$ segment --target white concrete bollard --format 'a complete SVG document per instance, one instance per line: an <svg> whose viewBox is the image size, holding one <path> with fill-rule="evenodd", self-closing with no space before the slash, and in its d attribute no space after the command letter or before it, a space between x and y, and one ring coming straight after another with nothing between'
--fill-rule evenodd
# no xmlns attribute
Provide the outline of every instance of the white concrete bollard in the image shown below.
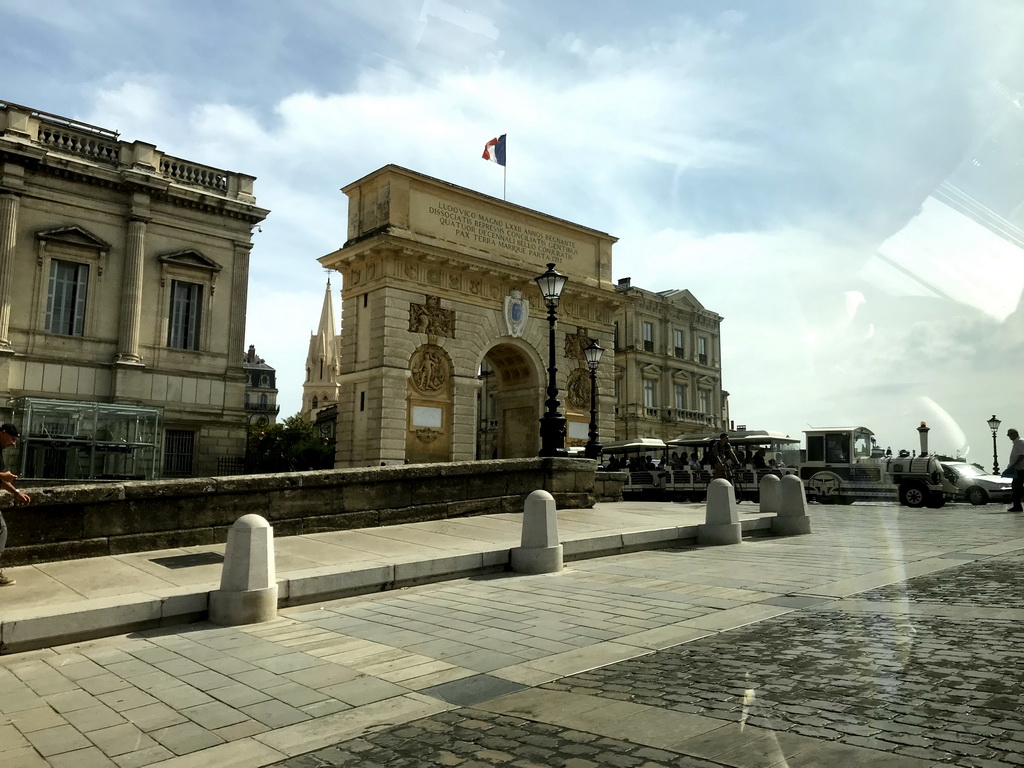
<svg viewBox="0 0 1024 768"><path fill-rule="evenodd" d="M742 543L742 531L732 484L724 478L718 478L711 481L707 489L706 523L698 526L698 545L721 545Z"/></svg>
<svg viewBox="0 0 1024 768"><path fill-rule="evenodd" d="M536 574L558 572L563 568L563 548L558 539L556 503L554 497L545 490L537 490L528 495L524 505L521 546L510 550L512 570L517 573Z"/></svg>
<svg viewBox="0 0 1024 768"><path fill-rule="evenodd" d="M780 478L773 474L767 474L760 480L759 487L759 498L760 512L768 514L777 514L781 505L780 495L781 497Z"/></svg>
<svg viewBox="0 0 1024 768"><path fill-rule="evenodd" d="M811 533L810 519L807 514L806 495L802 480L795 475L787 475L781 479L781 504L777 514L772 523L772 532L779 535L796 535L807 534Z"/></svg>
<svg viewBox="0 0 1024 768"><path fill-rule="evenodd" d="M273 543L273 531L267 520L257 514L249 514L238 519L229 529L220 589L210 593L209 616L212 622L226 626L264 622L276 618L278 594Z"/></svg>

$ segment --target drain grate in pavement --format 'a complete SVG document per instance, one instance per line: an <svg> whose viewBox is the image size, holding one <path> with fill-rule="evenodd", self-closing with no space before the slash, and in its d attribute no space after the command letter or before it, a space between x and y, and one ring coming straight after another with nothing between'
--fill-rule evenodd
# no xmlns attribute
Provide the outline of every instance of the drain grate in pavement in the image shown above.
<svg viewBox="0 0 1024 768"><path fill-rule="evenodd" d="M203 552L184 555L156 558L151 559L152 562L170 569L176 569L192 567L204 565L224 563L224 558L223 554L212 552Z"/></svg>

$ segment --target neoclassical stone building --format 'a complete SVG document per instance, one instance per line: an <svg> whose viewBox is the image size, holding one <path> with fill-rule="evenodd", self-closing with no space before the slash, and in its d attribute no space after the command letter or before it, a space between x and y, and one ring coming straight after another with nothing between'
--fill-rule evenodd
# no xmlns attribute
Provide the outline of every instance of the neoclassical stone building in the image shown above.
<svg viewBox="0 0 1024 768"><path fill-rule="evenodd" d="M19 465L22 474L38 477L147 477L214 474L219 457L244 454L245 423L243 355L251 229L269 213L255 205L253 178L173 157L142 141L122 141L116 132L22 106L0 102L0 414L22 424Z"/></svg>
<svg viewBox="0 0 1024 768"><path fill-rule="evenodd" d="M502 201L389 164L344 188L349 200L348 239L342 248L320 259L321 264L342 274L342 311L336 465L342 467L397 463L537 456L547 380L549 328L546 309L534 280L551 263L569 278L559 303L556 339L557 379L570 445L585 443L590 416L589 375L581 350L594 338L607 350L598 372L599 430L607 438L614 434L614 317L623 300L611 278L613 236ZM485 450L477 443L482 418L495 425Z"/></svg>
<svg viewBox="0 0 1024 768"><path fill-rule="evenodd" d="M645 437L668 440L686 433L698 433L727 428L729 424L728 393L722 389L720 328L723 317L705 308L688 290L649 291L632 285L629 277L617 281L624 302L615 319L615 338L616 438L620 440Z"/></svg>

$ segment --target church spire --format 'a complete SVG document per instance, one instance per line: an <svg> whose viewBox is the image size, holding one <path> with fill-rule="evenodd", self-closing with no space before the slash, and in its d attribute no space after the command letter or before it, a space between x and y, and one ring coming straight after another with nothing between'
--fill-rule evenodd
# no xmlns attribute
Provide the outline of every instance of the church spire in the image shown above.
<svg viewBox="0 0 1024 768"><path fill-rule="evenodd" d="M314 420L317 411L328 405L337 402L338 390L337 378L340 370L340 338L335 321L331 283L328 277L318 329L310 335L303 389L303 400L302 413L308 420Z"/></svg>

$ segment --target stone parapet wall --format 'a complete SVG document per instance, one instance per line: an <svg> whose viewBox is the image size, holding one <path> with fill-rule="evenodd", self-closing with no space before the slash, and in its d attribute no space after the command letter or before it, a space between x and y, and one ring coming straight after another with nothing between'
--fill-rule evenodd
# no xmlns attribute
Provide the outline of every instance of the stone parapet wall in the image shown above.
<svg viewBox="0 0 1024 768"><path fill-rule="evenodd" d="M623 489L628 477L628 472L607 472L601 471L595 473L594 486L594 496L596 502L618 502L623 500Z"/></svg>
<svg viewBox="0 0 1024 768"><path fill-rule="evenodd" d="M330 470L276 474L31 488L32 505L3 509L11 533L2 563L7 566L226 542L227 529L242 515L254 513L268 518L277 537L495 513L520 513L527 494L539 489L551 492L559 508L588 508L596 502L595 463L589 460L533 458ZM608 492L607 480L602 483L602 499Z"/></svg>

